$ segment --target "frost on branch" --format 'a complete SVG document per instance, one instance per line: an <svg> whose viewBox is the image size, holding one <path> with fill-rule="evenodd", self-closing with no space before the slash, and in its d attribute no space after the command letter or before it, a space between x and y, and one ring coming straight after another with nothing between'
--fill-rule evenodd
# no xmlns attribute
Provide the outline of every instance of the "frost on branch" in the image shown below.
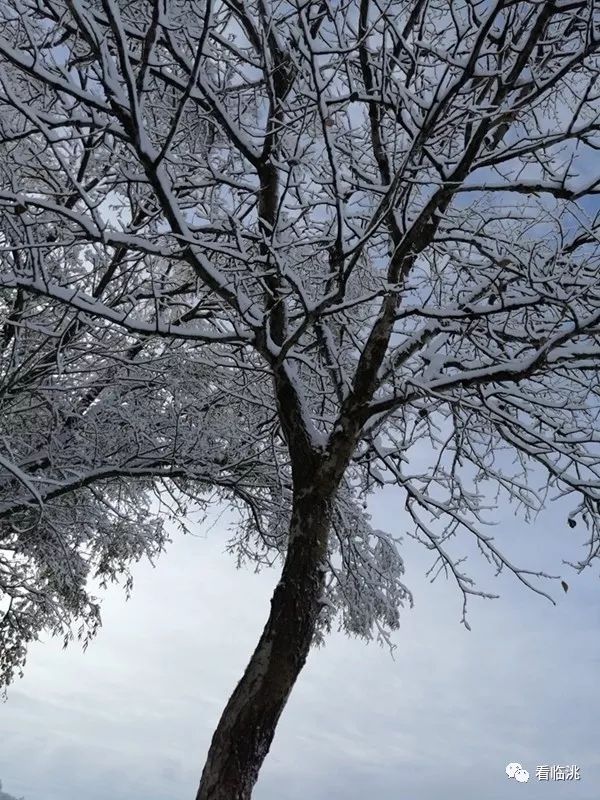
<svg viewBox="0 0 600 800"><path fill-rule="evenodd" d="M112 580L124 579L128 582L130 564L143 556L153 557L161 551L166 540L161 519L153 518L144 503L144 495L137 486L133 495L123 485L116 490L108 486L96 499L81 492L74 492L48 504L41 519L36 510L16 512L9 523L5 518L0 523L0 594L2 601L0 612L0 681L5 685L24 667L27 645L38 638L43 631L62 637L66 645L75 635L86 645L100 624L99 604L90 587L90 581L101 586Z"/></svg>
<svg viewBox="0 0 600 800"><path fill-rule="evenodd" d="M317 641L323 642L323 631L329 631L337 617L340 630L367 640L375 639L392 647L390 636L391 632L398 629L400 622L400 608L407 602L412 605L412 597L401 580L404 573L404 565L398 549L400 542L387 533L373 528L370 524L370 517L359 505L348 489L339 492L333 515L331 547L326 566L326 585L322 599L323 605L319 621Z"/></svg>

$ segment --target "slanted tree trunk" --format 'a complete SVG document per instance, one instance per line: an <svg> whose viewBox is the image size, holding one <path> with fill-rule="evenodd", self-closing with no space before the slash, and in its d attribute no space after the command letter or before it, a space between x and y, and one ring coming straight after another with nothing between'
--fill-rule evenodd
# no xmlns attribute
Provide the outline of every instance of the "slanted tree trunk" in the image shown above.
<svg viewBox="0 0 600 800"><path fill-rule="evenodd" d="M195 800L248 800L272 741L278 720L307 657L316 626L324 577L322 566L326 552L334 487L328 486L297 491L293 507L288 550L281 576L271 600L271 611L257 646L242 677L225 708L213 737Z"/></svg>

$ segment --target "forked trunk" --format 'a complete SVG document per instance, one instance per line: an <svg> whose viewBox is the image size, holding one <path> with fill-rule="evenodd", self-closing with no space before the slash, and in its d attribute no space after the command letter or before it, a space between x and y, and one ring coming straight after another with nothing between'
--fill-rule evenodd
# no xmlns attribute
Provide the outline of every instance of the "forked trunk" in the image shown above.
<svg viewBox="0 0 600 800"><path fill-rule="evenodd" d="M323 587L323 571L321 567L326 551L330 521L331 491L324 498L323 493L306 492L295 501L288 550L281 577L272 597L270 614L257 646L243 675L225 708L213 737L195 800L249 800L261 766L269 750L280 715L306 659L313 637L320 606L320 597Z"/></svg>

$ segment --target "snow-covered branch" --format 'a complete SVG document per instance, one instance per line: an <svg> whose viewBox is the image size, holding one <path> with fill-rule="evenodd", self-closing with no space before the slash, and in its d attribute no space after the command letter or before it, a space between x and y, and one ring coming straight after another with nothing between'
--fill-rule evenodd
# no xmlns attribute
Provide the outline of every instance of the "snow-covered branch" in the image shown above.
<svg viewBox="0 0 600 800"><path fill-rule="evenodd" d="M503 556L502 543L483 533L490 501L473 483L497 486L499 502L513 500L529 515L540 509L529 480L545 475L546 490L574 498L573 517L588 524L589 541L579 569L600 554L600 453L596 431L600 331L599 10L594 2L438 2L278 4L261 0L73 1L0 1L0 599L8 598L0 632L7 643L0 678L8 679L24 660L25 645L44 627L63 633L79 618L95 631L98 610L86 587L90 575L117 577L132 559L161 550L165 532L149 504L157 488L178 507L224 497L239 510L240 524L229 545L240 557L267 564L290 557L290 530L311 539L297 518L307 496L331 516L316 525L322 631L337 620L352 633L386 640L408 595L397 537L372 529L361 503L382 485L397 488L403 527L428 547L464 596L492 594L472 584L459 545L473 541L492 565L544 594L536 575ZM139 507L146 521L134 528Z"/></svg>

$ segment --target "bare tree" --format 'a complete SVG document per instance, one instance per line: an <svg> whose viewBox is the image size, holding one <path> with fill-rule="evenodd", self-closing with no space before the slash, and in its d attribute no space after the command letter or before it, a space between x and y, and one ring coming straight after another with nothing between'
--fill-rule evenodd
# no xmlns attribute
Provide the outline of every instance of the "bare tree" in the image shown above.
<svg viewBox="0 0 600 800"><path fill-rule="evenodd" d="M379 486L394 484L409 532L433 552L436 569L452 577L463 596L491 594L473 585L460 554L470 538L492 565L543 595L546 575L511 563L485 527L494 503L513 501L528 515L541 508L550 494L573 498L568 524L587 526L587 548L574 567L584 569L599 553L600 460L598 406L600 349L599 130L600 13L594 0L368 0L276 3L269 0L0 0L0 234L1 238L0 597L5 600L0 665L5 682L23 666L26 646L44 627L69 638L76 621L86 637L100 621L88 578L116 579L133 560L163 548L162 512L152 513L152 492L181 519L188 501L205 505L215 497L236 504L241 522L229 545L241 559L284 564L264 631L214 733L196 800L249 799L282 711L313 642L335 623L350 633L388 640L408 594L397 539L370 526L364 499ZM527 480L545 474L541 493Z"/></svg>

